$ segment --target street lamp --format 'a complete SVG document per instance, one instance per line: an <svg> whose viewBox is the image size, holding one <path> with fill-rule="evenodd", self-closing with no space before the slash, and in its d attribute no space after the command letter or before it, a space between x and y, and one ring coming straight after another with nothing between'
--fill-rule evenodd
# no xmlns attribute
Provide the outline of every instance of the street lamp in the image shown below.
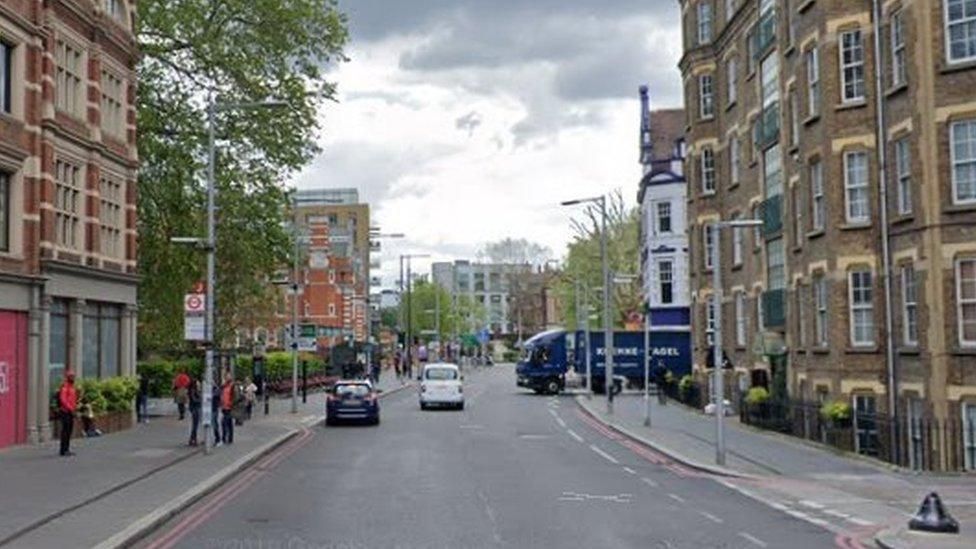
<svg viewBox="0 0 976 549"><path fill-rule="evenodd" d="M722 292L720 238L721 230L726 228L739 229L761 226L763 221L754 219L745 219L741 220L717 221L709 224L709 229L712 233L713 243L712 267L713 271L713 300L715 311L713 353L715 408L716 423L715 427L716 437L716 463L721 466L725 464L726 453L724 431L724 382L722 340Z"/></svg>
<svg viewBox="0 0 976 549"><path fill-rule="evenodd" d="M407 264L406 283L406 322L405 345L405 352L408 368L412 368L411 335L412 335L411 302L411 280L412 276L411 267L411 259L420 258L429 258L431 254L404 254L399 256L400 260L400 265L401 279L400 284L401 288L401 303L404 292L403 267L403 262L405 258Z"/></svg>
<svg viewBox="0 0 976 549"><path fill-rule="evenodd" d="M595 197L562 201L561 206L571 206L586 203L594 203L599 205L601 213L601 238L600 245L602 270L604 310L605 366L604 388L607 392L607 414L613 414L613 393L612 389L613 371L613 326L611 316L610 306L611 283L607 249L607 226L606 195Z"/></svg>
<svg viewBox="0 0 976 549"><path fill-rule="evenodd" d="M215 334L215 311L216 267L216 238L215 203L217 194L215 182L216 146L216 113L227 111L288 106L287 101L273 100L252 102L218 103L210 100L207 107L208 142L207 189L207 238L179 237L172 238L171 242L178 244L192 244L204 249L207 254L207 264L205 328L205 338L206 352L204 376L202 387L203 433L205 442L204 446L206 455L210 453L212 445L210 437L213 421L211 405Z"/></svg>

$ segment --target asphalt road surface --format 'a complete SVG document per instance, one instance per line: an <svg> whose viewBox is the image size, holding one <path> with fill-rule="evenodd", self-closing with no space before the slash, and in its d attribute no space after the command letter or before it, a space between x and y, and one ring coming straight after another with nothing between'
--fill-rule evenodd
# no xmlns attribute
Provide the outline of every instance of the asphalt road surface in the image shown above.
<svg viewBox="0 0 976 549"><path fill-rule="evenodd" d="M382 424L376 427L315 427L173 520L140 545L145 547L262 548L467 548L498 547L782 548L836 547L835 534L771 508L721 484L720 480L689 471L606 432L580 413L571 397L542 397L516 388L511 366L499 366L467 373L465 411L420 411L415 390L402 391L382 401Z"/></svg>

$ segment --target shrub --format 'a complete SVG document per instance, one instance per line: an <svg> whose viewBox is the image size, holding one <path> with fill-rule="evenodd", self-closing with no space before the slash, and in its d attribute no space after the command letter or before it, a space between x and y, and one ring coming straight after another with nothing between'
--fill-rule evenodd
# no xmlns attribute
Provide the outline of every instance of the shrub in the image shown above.
<svg viewBox="0 0 976 549"><path fill-rule="evenodd" d="M821 416L826 420L838 423L847 422L851 417L851 408L848 403L841 401L831 401L823 404L820 410Z"/></svg>
<svg viewBox="0 0 976 549"><path fill-rule="evenodd" d="M693 386L694 382L692 376L689 374L685 374L687 375L682 376L678 384L679 390L683 395L690 391Z"/></svg>
<svg viewBox="0 0 976 549"><path fill-rule="evenodd" d="M770 397L769 392L763 387L753 387L748 390L745 399L746 403L751 406L758 406L768 401Z"/></svg>
<svg viewBox="0 0 976 549"><path fill-rule="evenodd" d="M93 412L97 415L116 412L128 412L132 410L135 397L138 391L138 380L134 377L114 377L102 379L86 379L82 380L79 387L81 394L81 404L91 404Z"/></svg>

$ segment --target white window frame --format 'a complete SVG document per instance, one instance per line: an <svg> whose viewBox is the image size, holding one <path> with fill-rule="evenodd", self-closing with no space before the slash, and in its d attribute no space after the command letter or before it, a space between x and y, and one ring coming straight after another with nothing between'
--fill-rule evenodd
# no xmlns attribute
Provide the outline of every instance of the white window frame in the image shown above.
<svg viewBox="0 0 976 549"><path fill-rule="evenodd" d="M655 227L658 234L672 234L674 231L674 223L670 201L661 201L655 203ZM668 219L668 230L662 230L662 219ZM666 212L661 209L663 208Z"/></svg>
<svg viewBox="0 0 976 549"><path fill-rule="evenodd" d="M124 138L126 131L127 95L126 91L127 85L126 80L120 76L114 71L103 68L101 72L100 88L101 98L100 103L101 129L116 138Z"/></svg>
<svg viewBox="0 0 976 549"><path fill-rule="evenodd" d="M797 95L795 91L791 89L789 92L789 97L790 133L790 142L791 148L799 147L799 137L800 133L799 124L799 112Z"/></svg>
<svg viewBox="0 0 976 549"><path fill-rule="evenodd" d="M807 335L807 326L805 314L805 305L804 301L805 293L803 286L799 281L796 282L794 291L796 300L796 308L798 331L798 342L801 347L806 345Z"/></svg>
<svg viewBox="0 0 976 549"><path fill-rule="evenodd" d="M725 0L725 17L726 21L730 21L738 10L739 0Z"/></svg>
<svg viewBox="0 0 976 549"><path fill-rule="evenodd" d="M740 183L741 163L741 142L738 135L733 135L729 143L730 167L730 185L736 185Z"/></svg>
<svg viewBox="0 0 976 549"><path fill-rule="evenodd" d="M737 101L738 75L737 58L733 56L728 59L726 66L727 92L727 104L730 106Z"/></svg>
<svg viewBox="0 0 976 549"><path fill-rule="evenodd" d="M99 185L99 237L100 253L105 256L116 259L123 259L125 255L125 248L122 236L125 228L125 191L126 185L123 179L103 171Z"/></svg>
<svg viewBox="0 0 976 549"><path fill-rule="evenodd" d="M804 206L803 202L804 194L799 179L793 189L792 195L794 223L794 245L799 246L803 243L804 231L804 218L803 214Z"/></svg>
<svg viewBox="0 0 976 549"><path fill-rule="evenodd" d="M675 292L674 275L674 259L661 259L657 261L659 303L663 305L669 305L674 303ZM666 284L670 287L671 298L668 302L664 300L664 288ZM667 265L666 269L663 267Z"/></svg>
<svg viewBox="0 0 976 549"><path fill-rule="evenodd" d="M760 333L765 331L765 320L764 313L762 305L762 298L763 288L756 288L756 321L757 329Z"/></svg>
<svg viewBox="0 0 976 549"><path fill-rule="evenodd" d="M766 198L782 195L784 186L783 162L782 149L778 143L763 152L763 187Z"/></svg>
<svg viewBox="0 0 976 549"><path fill-rule="evenodd" d="M84 119L87 111L87 56L85 50L73 41L60 36L56 42L55 55L55 107L75 118Z"/></svg>
<svg viewBox="0 0 976 549"><path fill-rule="evenodd" d="M951 169L952 196L954 204L976 204L976 119L956 121L950 124L949 130ZM958 152L962 145L958 143L956 133L959 128L964 128L962 133L969 133L965 138L968 158L960 158ZM960 196L961 174L963 170L967 171L971 178L967 183L966 196Z"/></svg>
<svg viewBox="0 0 976 549"><path fill-rule="evenodd" d="M841 101L846 104L864 101L866 97L865 70L865 52L863 34L860 28L841 32L838 38L838 43ZM846 53L849 48L851 61L845 61ZM856 36L856 42L847 43L848 38L854 39ZM852 95L848 95L848 87L850 83Z"/></svg>
<svg viewBox="0 0 976 549"><path fill-rule="evenodd" d="M953 56L951 35L953 27L960 27L967 30L966 31L968 41L976 42L976 33L970 34L973 29L971 26L976 26L976 13L968 14L965 12L966 0L946 0L943 2L944 8L944 29L946 53L946 58L948 63L953 64L963 63L976 60L976 45L972 46L972 54L957 58ZM962 17L955 20L950 19L952 6L957 4L963 10Z"/></svg>
<svg viewBox="0 0 976 549"><path fill-rule="evenodd" d="M775 8L777 0L760 0L760 15L764 15L768 11Z"/></svg>
<svg viewBox="0 0 976 549"><path fill-rule="evenodd" d="M818 115L820 111L821 92L820 91L820 72L819 49L815 44L807 51L806 56L807 81L808 89L808 116L812 117Z"/></svg>
<svg viewBox="0 0 976 549"><path fill-rule="evenodd" d="M13 96L14 62L14 45L1 39L0 41L0 112L8 114L12 114L14 110L13 100Z"/></svg>
<svg viewBox="0 0 976 549"><path fill-rule="evenodd" d="M912 213L913 206L912 202L911 175L911 157L910 144L907 136L895 141L895 165L896 187L896 202L897 210L900 215L907 215Z"/></svg>
<svg viewBox="0 0 976 549"><path fill-rule="evenodd" d="M714 94L714 80L712 74L699 75L698 81L699 87L699 117L704 120L712 119L715 113Z"/></svg>
<svg viewBox="0 0 976 549"><path fill-rule="evenodd" d="M961 347L976 347L976 337L970 339L965 336L965 327L967 324L976 323L976 287L973 290L973 297L963 297L963 288L964 282L962 278L962 268L964 263L973 265L974 273L976 273L976 258L962 258L955 261L956 297L957 318L958 340ZM970 321L966 319L965 310L969 308L973 309L973 317ZM974 278L971 283L976 286L976 278Z"/></svg>
<svg viewBox="0 0 976 549"><path fill-rule="evenodd" d="M870 193L869 187L870 173L869 160L867 152L858 150L844 152L843 162L845 193L845 218L848 223L863 223L870 222L871 216ZM852 164L854 157L863 163L863 170L858 169L859 167ZM858 179L859 174L863 174L863 178ZM859 203L863 208L858 208Z"/></svg>
<svg viewBox="0 0 976 549"><path fill-rule="evenodd" d="M743 263L743 235L744 229L741 227L732 227L733 253L733 266L741 266ZM735 214L731 217L734 221L740 218L740 214Z"/></svg>
<svg viewBox="0 0 976 549"><path fill-rule="evenodd" d="M809 171L811 195L812 227L813 230L824 230L826 219L826 198L824 194L823 177L823 165L821 160L817 159L809 165Z"/></svg>
<svg viewBox="0 0 976 549"><path fill-rule="evenodd" d="M906 49L904 37L904 13L902 9L898 9L891 14L889 26L891 57L891 83L892 87L897 87L907 83L906 64Z"/></svg>
<svg viewBox="0 0 976 549"><path fill-rule="evenodd" d="M702 224L703 252L703 263L706 270L709 270L713 268L714 241L711 225L707 224Z"/></svg>
<svg viewBox="0 0 976 549"><path fill-rule="evenodd" d="M918 346L918 321L917 284L917 278L913 264L905 264L900 269L900 276L902 295L902 331L903 343L907 346Z"/></svg>
<svg viewBox="0 0 976 549"><path fill-rule="evenodd" d="M746 316L744 298L744 291L736 291L734 298L735 330L735 339L737 347L745 347L746 343Z"/></svg>
<svg viewBox="0 0 976 549"><path fill-rule="evenodd" d="M85 214L84 204L86 195L85 190L86 170L83 164L69 159L57 158L55 162L55 196L53 205L55 213L55 232L54 243L58 247L74 251L84 251L83 222Z"/></svg>
<svg viewBox="0 0 976 549"><path fill-rule="evenodd" d="M826 276L820 275L815 277L812 286L814 300L815 316L815 344L820 347L826 347L829 340L828 324L829 318L829 299Z"/></svg>
<svg viewBox="0 0 976 549"><path fill-rule="evenodd" d="M964 464L966 470L971 471L976 470L976 425L973 425L967 412L969 408L976 408L976 402L961 402L961 413L964 438L963 436Z"/></svg>
<svg viewBox="0 0 976 549"><path fill-rule="evenodd" d="M717 310L715 296L716 295L712 294L707 297L706 304L706 341L709 347L715 345L715 330Z"/></svg>
<svg viewBox="0 0 976 549"><path fill-rule="evenodd" d="M698 44L701 45L709 44L712 40L713 30L713 14L712 5L710 0L706 0L699 3L697 7L697 12Z"/></svg>
<svg viewBox="0 0 976 549"><path fill-rule="evenodd" d="M760 91L762 103L762 108L765 109L779 101L780 97L780 66L778 52L774 51L762 59L760 66Z"/></svg>
<svg viewBox="0 0 976 549"><path fill-rule="evenodd" d="M875 345L875 332L873 299L874 295L873 280L873 273L866 269L859 269L848 272L848 313L850 340L853 347L870 347ZM866 332L869 337L859 337L857 332ZM867 324L859 324L859 316L862 321ZM868 299L863 299L866 292ZM857 298L859 292L861 297ZM865 276L867 280L865 286Z"/></svg>
<svg viewBox="0 0 976 549"><path fill-rule="evenodd" d="M766 243L767 275L767 288L770 290L781 290L786 288L787 271L786 262L786 251L785 238L781 237L771 240Z"/></svg>
<svg viewBox="0 0 976 549"><path fill-rule="evenodd" d="M710 147L703 147L700 159L700 170L701 176L702 192L706 194L714 194L716 191L716 170L714 154L714 150Z"/></svg>

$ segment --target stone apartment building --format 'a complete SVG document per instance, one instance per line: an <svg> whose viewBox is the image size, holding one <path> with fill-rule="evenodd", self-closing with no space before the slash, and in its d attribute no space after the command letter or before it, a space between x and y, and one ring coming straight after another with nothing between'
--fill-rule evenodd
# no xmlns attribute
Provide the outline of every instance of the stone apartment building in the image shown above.
<svg viewBox="0 0 976 549"><path fill-rule="evenodd" d="M957 420L970 429L976 422L976 93L976 4L957 0L681 0L685 47L680 66L684 80L689 150L687 164L696 365L701 368L712 334L712 251L715 241L708 224L718 219L761 218L761 228L722 231L720 238L725 297L721 306L725 350L746 381L777 386L803 401L845 400L863 414L890 413L894 404L900 417ZM968 437L963 447L966 468L976 468L976 441ZM945 447L934 451L944 459Z"/></svg>
<svg viewBox="0 0 976 549"><path fill-rule="evenodd" d="M530 274L533 268L529 265L472 262L465 260L457 260L453 262L434 262L431 267L432 281L447 290L455 299L459 296L467 296L475 303L484 307L487 318L487 326L469 326L471 332L486 329L497 335L517 334L519 327L512 301L512 277Z"/></svg>
<svg viewBox="0 0 976 549"><path fill-rule="evenodd" d="M138 168L134 104L138 51L132 28L135 18L135 3L123 0L3 0L0 4L0 446L49 438L49 397L69 368L82 378L134 374L136 346L136 181Z"/></svg>

